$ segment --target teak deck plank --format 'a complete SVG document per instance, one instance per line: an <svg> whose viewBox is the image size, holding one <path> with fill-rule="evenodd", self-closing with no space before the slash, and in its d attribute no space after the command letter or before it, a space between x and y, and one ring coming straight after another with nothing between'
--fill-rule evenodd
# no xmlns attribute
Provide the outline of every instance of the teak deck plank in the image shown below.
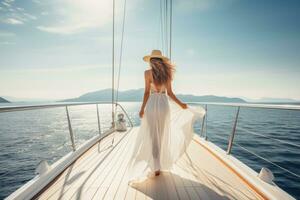
<svg viewBox="0 0 300 200"><path fill-rule="evenodd" d="M57 180L50 187L45 190L43 194L40 195L37 199L41 200L50 199L54 195L53 199L57 199L57 197L55 197L55 194L61 195L60 196L64 193L70 188L69 185L70 182L82 175L82 173L90 169L90 166L94 165L97 160L103 158L107 153L109 149L109 147L111 143L111 137L107 137L104 141L98 142L91 148L82 156L75 161L71 166L63 172ZM121 136L116 136L116 140L117 139Z"/></svg>
<svg viewBox="0 0 300 200"><path fill-rule="evenodd" d="M130 147L134 144L134 136L138 128L133 128L131 132L125 133L116 133L115 145L110 148L111 137L104 138L101 142L103 151L98 151L97 143L88 151L84 154L72 165L61 174L59 178L52 183L37 199L45 200L46 199L82 199L86 200L93 199L136 199L140 200L153 199L168 199L172 200L183 199L259 199L259 196L246 185L234 174L225 167L206 150L193 140L186 152L176 163L170 172L162 172L160 176L156 177L150 178L142 182L129 185L126 174L130 157L129 152Z"/></svg>

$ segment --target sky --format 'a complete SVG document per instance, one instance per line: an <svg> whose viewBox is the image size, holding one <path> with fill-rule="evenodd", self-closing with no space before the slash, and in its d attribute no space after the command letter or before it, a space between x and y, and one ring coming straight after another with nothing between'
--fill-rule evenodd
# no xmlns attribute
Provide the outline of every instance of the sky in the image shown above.
<svg viewBox="0 0 300 200"><path fill-rule="evenodd" d="M173 86L175 93L202 95L213 95L233 97L241 97L249 99L270 98L288 98L300 100L300 1L296 0L173 0L172 62L177 66ZM101 89L111 88L112 44L112 0L4 0L0 0L0 96L6 96L24 98L53 99L61 99L75 97L85 93ZM160 0L127 0L122 62L120 84L120 90L134 89L144 87L143 72L150 67L143 61L142 57L150 53L152 49L164 49L161 43ZM120 66L119 61L124 0L116 0L116 33L115 51L116 67Z"/></svg>

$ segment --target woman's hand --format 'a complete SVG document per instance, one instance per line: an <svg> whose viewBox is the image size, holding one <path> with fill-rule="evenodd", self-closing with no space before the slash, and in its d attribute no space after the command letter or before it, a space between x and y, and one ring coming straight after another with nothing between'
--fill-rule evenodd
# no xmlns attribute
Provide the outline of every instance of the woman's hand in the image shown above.
<svg viewBox="0 0 300 200"><path fill-rule="evenodd" d="M182 109L187 109L187 104L183 103L181 105Z"/></svg>
<svg viewBox="0 0 300 200"><path fill-rule="evenodd" d="M140 110L139 115L140 118L142 118L144 114L144 110L142 110L144 109Z"/></svg>

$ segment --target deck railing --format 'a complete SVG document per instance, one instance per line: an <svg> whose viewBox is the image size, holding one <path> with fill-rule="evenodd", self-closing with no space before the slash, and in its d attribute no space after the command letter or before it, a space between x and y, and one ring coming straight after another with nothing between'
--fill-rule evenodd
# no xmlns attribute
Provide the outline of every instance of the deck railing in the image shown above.
<svg viewBox="0 0 300 200"><path fill-rule="evenodd" d="M74 151L76 151L76 147L75 143L73 130L71 120L70 118L69 107L74 106L92 105L96 105L98 129L100 135L102 134L101 129L100 117L98 105L102 104L111 104L111 102L80 102L78 103L54 103L50 104L30 105L10 106L8 106L0 107L0 113L11 112L25 111L32 110L43 109L56 108L65 107L68 126L70 138L72 149ZM133 127L133 123L132 123L131 119L124 108L118 103L115 103L116 108L120 107L123 112L128 120L131 127ZM115 127L111 127L112 130ZM113 140L111 141L114 141L114 137Z"/></svg>
<svg viewBox="0 0 300 200"><path fill-rule="evenodd" d="M218 106L233 107L237 108L230 134L228 139L227 152L228 155L231 154L232 146L235 145L239 147L258 158L263 160L269 163L298 178L300 178L300 175L293 172L257 154L243 146L239 144L234 142L234 139L238 125L239 116L240 112L243 108L271 109L282 110L289 110L300 111L300 106L294 105L285 105L263 104L257 104L235 103L222 103L200 102L189 102L194 103L201 104L205 106L206 114L201 123L201 131L200 136L208 140L206 128L207 126L207 118L209 115L208 105ZM70 137L71 142L73 151L76 151L74 136L72 125L68 108L72 106L92 105L96 105L98 128L99 134L101 134L100 117L98 105L101 104L111 104L111 102L81 102L79 103L62 103L48 104L36 105L14 106L8 106L0 108L0 113L9 112L23 111L30 110L52 108L65 107ZM291 145L300 148L300 145L290 142L284 141L264 135L250 131L240 128L241 130L245 131L250 134L257 135L282 143ZM119 103L115 103L116 107L120 107L126 116L128 120L131 127L134 127L131 119L125 110Z"/></svg>
<svg viewBox="0 0 300 200"><path fill-rule="evenodd" d="M65 108L65 112L70 136L71 146L73 151L64 156L50 167L47 162L42 161L38 164L35 172L37 176L33 179L17 190L8 197L8 199L30 199L32 198L48 184L52 181L57 177L80 156L89 149L97 142L99 142L98 146L98 150L100 150L100 143L105 137L111 136L111 145L107 148L111 148L110 152L120 143L125 136L129 133L133 126L131 119L123 107L119 103L115 103L115 112L119 108L118 112L122 112L128 120L126 125L131 127L122 134L121 138L114 144L116 134L115 133L117 130L115 124L109 124L109 129L104 131L101 130L100 121L100 114L99 110L98 105L103 104L109 105L112 102L82 102L80 103L58 103L38 105L11 106L0 107L0 114L2 113L23 111L56 108ZM69 112L69 108L73 106L83 106L86 105L95 105L95 109L97 113L97 120L99 135L96 135L86 141L82 144L80 146L76 147L74 139L74 135L72 125L72 121L70 115L73 114ZM3 177L7 175L8 173L0 175Z"/></svg>
<svg viewBox="0 0 300 200"><path fill-rule="evenodd" d="M208 105L215 106L233 107L236 108L236 113L234 116L233 124L231 128L231 132L228 139L227 150L227 154L230 155L232 150L233 145L235 145L247 152L260 159L282 170L295 177L300 178L300 175L296 173L291 171L284 167L277 164L262 156L261 156L238 143L234 142L234 138L236 134L236 131L238 127L238 123L240 112L243 108L269 109L282 110L291 110L300 112L300 106L294 105L262 104L258 104L236 103L222 103L200 102L190 102L193 103L200 104L205 106L206 114L201 123L201 129L200 136L208 140L207 131L207 118L209 114ZM279 142L283 144L287 144L296 147L300 148L300 145L290 142L285 141L267 136L262 134L247 130L243 128L239 128L239 130L241 130L253 135L259 136L275 141Z"/></svg>

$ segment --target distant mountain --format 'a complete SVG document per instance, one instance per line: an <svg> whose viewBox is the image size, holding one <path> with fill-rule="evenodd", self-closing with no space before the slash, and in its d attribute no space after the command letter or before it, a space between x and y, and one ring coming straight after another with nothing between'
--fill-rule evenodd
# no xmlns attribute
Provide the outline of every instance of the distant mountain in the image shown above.
<svg viewBox="0 0 300 200"><path fill-rule="evenodd" d="M200 96L190 95L178 94L177 97L182 100L184 101L191 102L213 102L230 103L246 103L246 101L240 98L233 98L220 96L210 95L206 95Z"/></svg>
<svg viewBox="0 0 300 200"><path fill-rule="evenodd" d="M178 94L177 97L183 101L190 102L212 102L233 103L246 103L246 101L240 98L233 98L216 96L212 95L198 96L192 95ZM103 89L105 90L101 90L84 94L76 98L69 99L63 100L61 101L68 102L78 102L99 101L111 101L111 89ZM123 91L119 91L118 97L119 95L119 101L142 101L143 99L144 89L142 88L140 89L136 89Z"/></svg>
<svg viewBox="0 0 300 200"><path fill-rule="evenodd" d="M253 99L246 99L247 101L255 103L296 103L300 102L299 100L292 99L286 98L271 98L265 97L267 98Z"/></svg>
<svg viewBox="0 0 300 200"><path fill-rule="evenodd" d="M1 97L0 98L0 103L11 103L9 101Z"/></svg>
<svg viewBox="0 0 300 200"><path fill-rule="evenodd" d="M8 96L4 96L2 97L11 102L19 102L17 103L22 102L48 102L55 101L54 99L50 99L34 98L30 98L16 97Z"/></svg>
<svg viewBox="0 0 300 200"><path fill-rule="evenodd" d="M69 99L63 100L61 101L68 102L88 101L111 101L112 90L110 89L103 89L105 90L101 90L88 93L82 95L76 98ZM135 89L133 90L119 91L118 98L121 101L141 101L143 97L144 90L142 89ZM115 93L116 95L116 90Z"/></svg>

